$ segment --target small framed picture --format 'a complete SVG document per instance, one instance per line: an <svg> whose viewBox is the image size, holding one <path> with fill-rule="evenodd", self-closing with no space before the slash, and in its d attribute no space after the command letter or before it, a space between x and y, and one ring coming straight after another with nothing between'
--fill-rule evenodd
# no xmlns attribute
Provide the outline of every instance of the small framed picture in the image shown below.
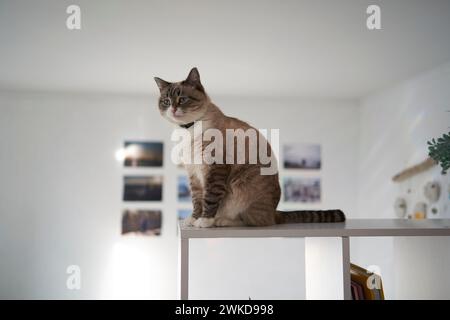
<svg viewBox="0 0 450 320"><path fill-rule="evenodd" d="M321 182L320 178L289 177L285 177L283 181L283 187L284 201L287 202L318 203L321 201Z"/></svg>
<svg viewBox="0 0 450 320"><path fill-rule="evenodd" d="M297 144L290 144L284 145L283 150L283 156L284 168L289 169L321 169L321 146L317 144Z"/></svg>
<svg viewBox="0 0 450 320"><path fill-rule="evenodd" d="M147 235L153 235L158 236L161 234L162 218L162 214L160 210L125 210L122 215L122 234L133 233Z"/></svg>
<svg viewBox="0 0 450 320"><path fill-rule="evenodd" d="M163 176L124 176L123 201L162 201L162 186Z"/></svg>
<svg viewBox="0 0 450 320"><path fill-rule="evenodd" d="M178 177L177 185L178 195L178 201L181 202L192 202L190 190L190 186L188 177L185 175L181 175L179 176Z"/></svg>
<svg viewBox="0 0 450 320"><path fill-rule="evenodd" d="M189 216L192 212L192 209L178 209L177 216L178 216L178 220L183 220Z"/></svg>
<svg viewBox="0 0 450 320"><path fill-rule="evenodd" d="M163 142L155 142L133 141L125 141L124 146L124 155L123 153L125 167L161 167L163 164Z"/></svg>

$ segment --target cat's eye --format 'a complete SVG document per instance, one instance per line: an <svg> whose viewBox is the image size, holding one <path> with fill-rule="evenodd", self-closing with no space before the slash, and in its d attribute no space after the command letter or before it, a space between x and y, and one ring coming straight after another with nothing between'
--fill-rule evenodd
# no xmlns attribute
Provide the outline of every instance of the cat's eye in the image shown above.
<svg viewBox="0 0 450 320"><path fill-rule="evenodd" d="M188 98L186 97L179 97L178 102L180 105L186 103L188 100Z"/></svg>
<svg viewBox="0 0 450 320"><path fill-rule="evenodd" d="M170 99L168 98L166 98L162 100L162 103L164 107L169 107L171 103Z"/></svg>

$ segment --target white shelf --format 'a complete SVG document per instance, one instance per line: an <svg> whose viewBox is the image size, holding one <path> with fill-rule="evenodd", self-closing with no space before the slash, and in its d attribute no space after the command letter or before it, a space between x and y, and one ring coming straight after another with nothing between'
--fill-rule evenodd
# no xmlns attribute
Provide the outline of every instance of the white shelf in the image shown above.
<svg viewBox="0 0 450 320"><path fill-rule="evenodd" d="M322 237L332 237L341 238L341 256L340 261L342 268L342 289L344 299L351 299L350 284L350 237L417 237L450 236L450 219L407 220L401 219L350 219L343 223L311 223L283 224L265 227L238 227L204 228L186 227L182 225L182 221L179 222L180 250L179 249L180 293L180 299L188 299L189 273L189 239L200 238L252 238L295 237L299 238Z"/></svg>
<svg viewBox="0 0 450 320"><path fill-rule="evenodd" d="M180 234L181 238L244 238L288 237L368 237L391 236L450 236L450 219L407 220L401 219L350 219L343 223L311 223L283 224L266 227L237 227L203 228L187 227L180 225Z"/></svg>

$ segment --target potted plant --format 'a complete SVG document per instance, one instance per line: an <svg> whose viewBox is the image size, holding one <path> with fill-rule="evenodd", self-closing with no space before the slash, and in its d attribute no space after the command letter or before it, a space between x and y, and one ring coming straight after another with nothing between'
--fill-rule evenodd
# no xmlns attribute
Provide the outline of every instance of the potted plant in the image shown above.
<svg viewBox="0 0 450 320"><path fill-rule="evenodd" d="M442 168L442 174L446 174L446 173L450 168L450 132L444 135L436 140L434 137L431 141L428 141L429 156L437 162Z"/></svg>

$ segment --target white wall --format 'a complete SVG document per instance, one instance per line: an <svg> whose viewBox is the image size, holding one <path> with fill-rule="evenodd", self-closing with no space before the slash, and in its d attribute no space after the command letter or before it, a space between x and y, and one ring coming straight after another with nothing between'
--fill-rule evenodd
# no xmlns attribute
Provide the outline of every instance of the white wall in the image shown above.
<svg viewBox="0 0 450 320"><path fill-rule="evenodd" d="M0 237L2 256L0 279L1 297L31 298L93 298L115 296L169 298L174 296L176 281L172 275L175 271L176 257L173 253L176 249L174 221L167 212L174 209L167 200L162 238L120 239L122 176L124 171L114 157L116 150L121 147L124 139L137 138L165 139L170 131L151 110L152 101L145 98L35 94L18 96L1 96L1 159L0 210L2 219ZM80 265L82 272L82 291L70 291L66 289L66 267L72 264ZM170 195L175 193L175 185L169 184L164 187L164 199L170 199ZM121 282L121 273L127 273L128 280ZM126 288L137 288L127 292Z"/></svg>
<svg viewBox="0 0 450 320"><path fill-rule="evenodd" d="M427 141L450 131L450 62L433 70L393 87L367 97L361 101L361 128L359 140L358 193L357 218L396 218L393 208L394 201L402 189L390 179L397 173L409 166L419 163L427 157ZM446 268L449 264L443 265L438 262L444 259L442 255L444 248L450 248L449 240L424 238L420 241L414 240L385 238L387 239L352 239L352 257L354 261L365 266L374 264L380 266L385 285L386 298L411 298L414 287L420 293L423 283L411 281L418 273L414 266L427 256L432 262L428 271L430 276L434 265L436 274L440 274L439 266ZM430 280L439 289L416 295L416 297L441 298L450 296L450 286L443 281L431 276ZM436 167L425 174L429 179L433 178L444 182L443 198L448 197L449 176L440 176L440 168ZM440 217L450 218L447 213ZM441 241L447 241L445 246Z"/></svg>
<svg viewBox="0 0 450 320"><path fill-rule="evenodd" d="M409 166L414 165L424 160L428 155L427 141L450 131L450 63L442 66L392 88L373 95L363 100L361 108L361 128L359 144L359 157L360 161L358 175L358 216L366 217L394 218L393 203L397 195L397 185L391 181L392 176ZM439 172L439 168L436 168L435 172Z"/></svg>
<svg viewBox="0 0 450 320"><path fill-rule="evenodd" d="M153 97L135 96L11 93L3 93L0 97L0 257L0 298L176 298L177 253L176 228L176 177L180 172L170 163L169 150L170 125L161 120ZM357 144L359 114L356 104L350 101L312 101L293 99L264 100L229 98L219 98L215 100L227 113L248 121L259 128L281 128L281 143L296 141L322 143L323 168L319 174L322 178L323 203L313 208L343 208L350 218L356 216L356 190ZM142 139L161 140L165 142L164 168L149 171L164 174L163 203L153 203L153 208L162 208L163 215L162 235L158 238L120 236L121 211L125 206L121 200L123 174L134 170L122 168L113 156L126 139ZM271 298L305 298L305 291L288 286L290 280L297 288L304 287L303 262L304 240L274 239L250 242L246 245L223 244L206 240L197 246L210 248L211 264L218 264L213 252L236 249L236 256L229 261L230 266L249 265L256 282L265 279L259 297ZM70 291L66 289L66 267L72 264L80 265L82 272L82 291ZM276 261L266 259L270 269L241 260L246 251L258 251L258 247L267 249L267 256L277 255ZM226 286L219 289L211 288L203 293L216 297L243 298L254 293L242 292L236 295ZM194 271L191 283L193 290L206 286L204 280L214 278L214 271L203 267L208 274L203 278ZM200 252L192 250L193 261L201 261ZM277 280L281 269L283 282ZM269 292L270 287L278 288L276 292Z"/></svg>

